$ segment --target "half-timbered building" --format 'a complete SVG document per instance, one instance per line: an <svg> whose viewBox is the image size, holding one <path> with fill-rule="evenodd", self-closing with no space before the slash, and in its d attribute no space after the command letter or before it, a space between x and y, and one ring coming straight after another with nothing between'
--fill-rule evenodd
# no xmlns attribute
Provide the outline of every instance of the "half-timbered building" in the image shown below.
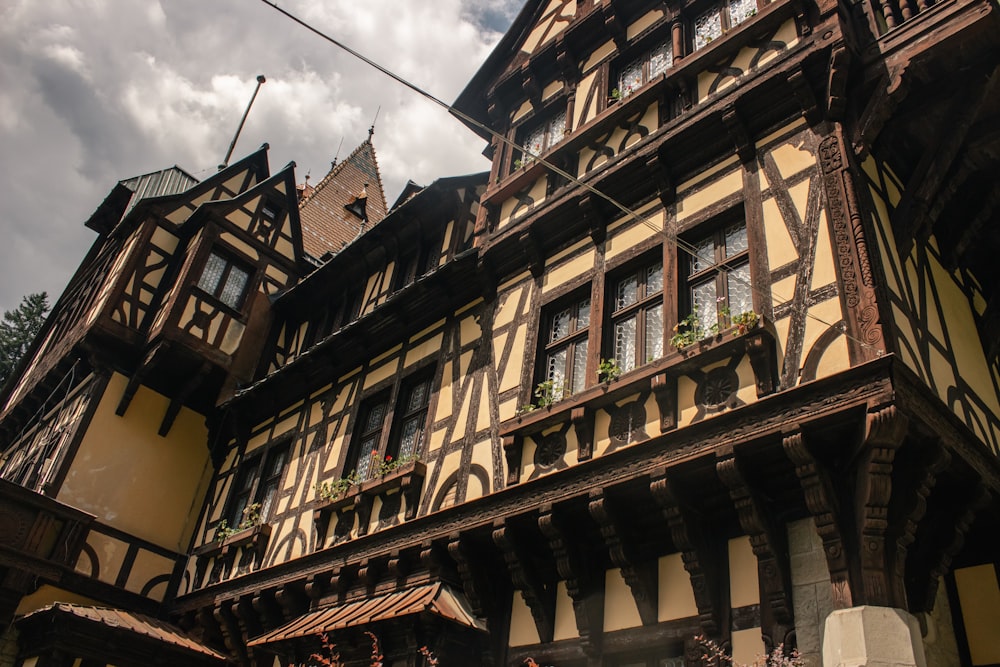
<svg viewBox="0 0 1000 667"><path fill-rule="evenodd" d="M374 632L387 665L420 665L423 645L447 664L657 667L703 664L702 634L746 664L780 645L797 648L808 664L994 665L1000 662L997 532L1000 528L999 190L997 5L983 0L832 2L824 0L530 0L453 106L488 145L490 171L408 186L388 213L370 140L298 200L290 167L270 177L264 149L200 184L176 168L120 183L88 223L100 236L3 399L3 612L13 665L133 665L158 650L180 664L300 665L309 661L325 633L348 664L368 664ZM91 638L104 636L121 648L101 655Z"/></svg>

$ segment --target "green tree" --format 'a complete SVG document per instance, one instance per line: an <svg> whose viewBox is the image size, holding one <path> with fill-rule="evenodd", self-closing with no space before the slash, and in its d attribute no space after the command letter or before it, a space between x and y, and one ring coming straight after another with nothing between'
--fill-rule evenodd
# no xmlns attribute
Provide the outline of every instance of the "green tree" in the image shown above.
<svg viewBox="0 0 1000 667"><path fill-rule="evenodd" d="M21 358L26 352L43 325L49 306L47 294L43 292L28 295L22 298L21 303L16 309L5 311L0 322L0 387L4 384Z"/></svg>

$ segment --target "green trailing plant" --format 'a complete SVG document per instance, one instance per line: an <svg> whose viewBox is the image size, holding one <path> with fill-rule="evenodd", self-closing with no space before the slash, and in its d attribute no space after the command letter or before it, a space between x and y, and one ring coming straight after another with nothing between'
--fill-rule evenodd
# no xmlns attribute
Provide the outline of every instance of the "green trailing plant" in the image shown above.
<svg viewBox="0 0 1000 667"><path fill-rule="evenodd" d="M385 459L381 462L373 476L383 476L419 458L415 452L399 458L394 458L390 455L386 455Z"/></svg>
<svg viewBox="0 0 1000 667"><path fill-rule="evenodd" d="M597 373L599 382L609 382L618 378L622 373L622 369L615 358L611 358L609 359L601 359Z"/></svg>
<svg viewBox="0 0 1000 667"><path fill-rule="evenodd" d="M513 165L515 169L520 169L524 164L524 162L520 159L515 159Z"/></svg>
<svg viewBox="0 0 1000 667"><path fill-rule="evenodd" d="M697 314L696 306L692 311L678 322L673 329L674 333L669 342L671 346L679 350L683 349L706 338L709 334L703 328Z"/></svg>
<svg viewBox="0 0 1000 667"><path fill-rule="evenodd" d="M538 383L534 391L534 395L536 399L535 406L539 408L549 407L565 398L567 392L562 382L556 381L551 379Z"/></svg>
<svg viewBox="0 0 1000 667"><path fill-rule="evenodd" d="M325 482L317 483L316 488L317 496L324 500L335 500L341 498L349 491L351 487L356 486L359 482L355 471L352 471L348 476L340 478L331 482Z"/></svg>
<svg viewBox="0 0 1000 667"><path fill-rule="evenodd" d="M252 503L243 509L243 518L238 525L230 527L227 520L223 519L216 527L215 540L222 541L231 536L244 530L258 526L262 524L261 507L261 503Z"/></svg>
<svg viewBox="0 0 1000 667"><path fill-rule="evenodd" d="M731 317L731 322L734 327L733 336L739 336L744 335L755 328L759 322L759 317L757 313L752 311L746 311Z"/></svg>

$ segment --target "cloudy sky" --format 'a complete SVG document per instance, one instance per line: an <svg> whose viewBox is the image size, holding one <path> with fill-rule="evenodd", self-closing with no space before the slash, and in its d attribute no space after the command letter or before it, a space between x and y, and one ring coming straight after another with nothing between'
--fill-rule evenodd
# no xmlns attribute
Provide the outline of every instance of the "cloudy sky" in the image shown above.
<svg viewBox="0 0 1000 667"><path fill-rule="evenodd" d="M315 182L327 172L334 156L346 157L364 138L377 112L374 144L390 205L408 178L425 185L437 177L486 170L482 141L442 110L295 24L259 0L1 0L0 5L0 175L0 310L14 308L24 294L46 290L53 302L95 238L82 224L119 180L176 164L200 179L210 176L223 157L260 74L267 76L234 153L234 161L267 141L272 173L294 159L299 182L308 173ZM519 11L523 0L281 0L280 6L448 102L453 101Z"/></svg>

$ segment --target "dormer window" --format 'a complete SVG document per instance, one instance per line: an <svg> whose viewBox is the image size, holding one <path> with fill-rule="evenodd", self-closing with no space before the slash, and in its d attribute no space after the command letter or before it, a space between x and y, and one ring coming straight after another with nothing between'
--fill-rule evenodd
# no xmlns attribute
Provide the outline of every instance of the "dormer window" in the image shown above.
<svg viewBox="0 0 1000 667"><path fill-rule="evenodd" d="M617 82L617 95L613 92L612 96L616 98L623 98L635 92L644 85L663 73L673 65L673 51L671 42L665 42L658 45L638 59L634 60L621 70Z"/></svg>
<svg viewBox="0 0 1000 667"><path fill-rule="evenodd" d="M249 281L250 271L224 255L213 250L207 261L197 284L198 288L215 298L234 310L238 310L242 306L247 286Z"/></svg>
<svg viewBox="0 0 1000 667"><path fill-rule="evenodd" d="M712 8L696 17L694 23L694 49L699 50L720 37L728 30L734 28L756 14L757 10L757 0L726 0L720 4L716 4Z"/></svg>

